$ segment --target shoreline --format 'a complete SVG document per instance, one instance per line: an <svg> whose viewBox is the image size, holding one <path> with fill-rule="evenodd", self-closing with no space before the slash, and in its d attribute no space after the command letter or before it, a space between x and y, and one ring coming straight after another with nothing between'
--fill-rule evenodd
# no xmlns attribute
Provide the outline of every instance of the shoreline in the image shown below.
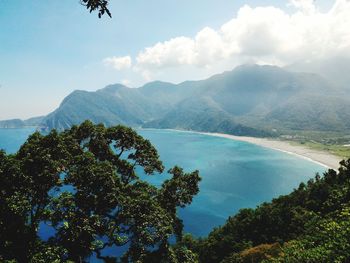
<svg viewBox="0 0 350 263"><path fill-rule="evenodd" d="M211 136L224 138L239 141L245 142L257 145L263 147L278 151L298 157L318 164L328 169L332 169L338 172L339 166L339 162L343 159L340 157L325 151L321 151L308 148L301 145L293 145L286 141L279 140L277 139L263 138L244 136L239 136L227 134L220 133L204 132L185 130L169 129L155 129L158 130L169 130L173 131L194 133Z"/></svg>
<svg viewBox="0 0 350 263"><path fill-rule="evenodd" d="M239 136L228 134L212 132L203 132L190 130L172 129L141 128L137 128L135 129L148 130L167 130L171 131L193 133L205 135L210 136L219 137L254 144L263 147L278 151L298 157L318 164L328 169L333 169L338 171L339 167L339 162L344 159L327 151L322 151L309 148L302 145L292 145L289 141L276 139L272 138L264 138L245 136ZM1 129L23 129L24 127L20 128L0 128ZM34 126L27 126L24 128L29 128Z"/></svg>
<svg viewBox="0 0 350 263"><path fill-rule="evenodd" d="M279 140L267 138L262 138L243 136L238 136L227 134L218 133L198 132L201 134L218 137L225 138L233 140L245 142L257 145L263 147L293 155L298 157L318 164L326 168L331 169L338 171L339 167L339 162L343 159L340 157L325 151L321 151L312 149L301 145L293 145L286 141Z"/></svg>

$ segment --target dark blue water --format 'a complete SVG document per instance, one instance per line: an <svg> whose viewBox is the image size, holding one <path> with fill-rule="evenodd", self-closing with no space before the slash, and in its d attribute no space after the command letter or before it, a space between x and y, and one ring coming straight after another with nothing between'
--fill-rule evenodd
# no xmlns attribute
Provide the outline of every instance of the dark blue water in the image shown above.
<svg viewBox="0 0 350 263"><path fill-rule="evenodd" d="M188 172L198 169L202 178L200 185L200 192L189 207L180 210L179 213L184 222L186 231L198 236L207 235L213 227L223 224L227 217L237 212L240 208L253 207L264 201L268 201L277 196L291 192L300 182L305 181L314 176L316 172L323 172L325 168L312 162L288 154L247 143L228 139L192 133L163 130L138 130L140 134L151 141L157 148L167 170L175 165L181 166ZM15 152L34 129L0 129L0 147L9 152ZM164 175L156 175L148 178L151 183L158 185L168 176Z"/></svg>

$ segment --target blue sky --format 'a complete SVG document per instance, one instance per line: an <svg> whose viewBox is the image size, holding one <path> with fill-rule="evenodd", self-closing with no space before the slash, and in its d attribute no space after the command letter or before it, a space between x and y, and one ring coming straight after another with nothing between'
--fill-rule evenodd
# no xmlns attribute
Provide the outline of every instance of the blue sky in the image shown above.
<svg viewBox="0 0 350 263"><path fill-rule="evenodd" d="M0 0L0 119L17 118L26 118L46 114L55 109L64 97L75 89L96 90L112 83L124 83L132 87L137 87L148 81L159 79L166 81L179 82L188 79L199 79L230 69L241 63L251 62L284 65L292 61L281 52L287 50L295 58L295 50L312 45L320 45L307 42L299 31L291 30L300 43L298 47L286 45L287 41L281 28L274 29L270 32L263 29L258 32L265 32L262 36L263 45L256 46L254 39L261 36L251 33L267 19L270 14L281 14L282 18L286 17L285 27L302 20L295 14L299 13L317 24L316 14L325 14L333 6L334 1L316 1L316 11L310 8L310 0L273 1L203 0L163 0L131 1L111 0L110 9L114 18L105 17L98 19L96 14L91 14L76 0L45 1L41 0ZM241 31L239 36L230 34L237 31L237 23ZM296 57L304 59L306 55L299 52ZM259 9L259 7L273 7L273 9ZM247 49L242 48L242 42Z"/></svg>

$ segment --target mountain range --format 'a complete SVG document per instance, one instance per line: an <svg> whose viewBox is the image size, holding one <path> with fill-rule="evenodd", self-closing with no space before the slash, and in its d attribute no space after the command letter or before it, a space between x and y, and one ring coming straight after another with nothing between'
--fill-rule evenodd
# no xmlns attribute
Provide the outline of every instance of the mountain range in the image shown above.
<svg viewBox="0 0 350 263"><path fill-rule="evenodd" d="M327 80L316 74L292 72L275 66L243 65L231 71L225 72L200 81L188 81L178 84L157 81L149 83L139 88L129 88L120 84L110 85L94 92L79 90L73 92L65 98L57 109L46 116L31 119L24 121L18 120L0 121L0 127L9 127L35 125L45 130L56 129L62 130L88 119L96 123L103 123L107 126L121 124L137 127L152 128L167 128L226 133L237 135L264 136L272 136L295 131L342 131L350 129L350 97L344 88L333 85Z"/></svg>

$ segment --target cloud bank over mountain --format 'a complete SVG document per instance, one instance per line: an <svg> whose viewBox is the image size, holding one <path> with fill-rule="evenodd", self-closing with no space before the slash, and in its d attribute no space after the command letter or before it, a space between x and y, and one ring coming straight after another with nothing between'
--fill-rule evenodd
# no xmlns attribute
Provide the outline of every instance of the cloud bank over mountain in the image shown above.
<svg viewBox="0 0 350 263"><path fill-rule="evenodd" d="M180 36L169 39L144 48L132 60L130 56L105 58L105 61L118 70L129 68L135 74L143 76L145 80L161 78L170 73L176 74L185 72L189 69L199 72L200 76L231 68L242 63L256 63L283 66L302 61L309 61L327 59L338 56L350 56L350 1L344 0L336 0L331 8L325 12L320 11L312 0L290 0L284 10L273 6L253 7L246 5L242 6L234 17L217 29L206 27L199 31L194 37Z"/></svg>

